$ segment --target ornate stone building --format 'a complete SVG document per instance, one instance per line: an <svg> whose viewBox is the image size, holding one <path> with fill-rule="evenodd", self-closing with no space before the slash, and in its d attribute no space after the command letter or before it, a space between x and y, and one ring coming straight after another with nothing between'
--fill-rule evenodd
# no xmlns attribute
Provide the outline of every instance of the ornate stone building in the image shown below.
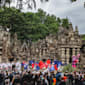
<svg viewBox="0 0 85 85"><path fill-rule="evenodd" d="M81 54L81 61L83 60L82 58L84 58L85 54L83 49L84 49L83 47L85 46L85 42L82 39L80 34L79 36L79 32L77 26L76 26L74 30L71 23L70 25L69 23L69 25L68 29L64 28L61 25L59 28L58 34L57 32L56 35L53 35L51 34L44 39L42 40L40 40L34 43L35 42L31 43L33 42L29 43L26 43L25 40L22 44L17 38L17 36L15 33L14 38L11 39L10 34L8 31L3 30L1 26L0 27L0 62L8 61L9 58L15 58L15 59L19 58L19 60L24 60L22 59L31 60L36 60L34 61L42 60L44 61L48 59L54 60L55 59L61 60L63 63L67 63L67 64L72 62L72 56L76 55Z"/></svg>

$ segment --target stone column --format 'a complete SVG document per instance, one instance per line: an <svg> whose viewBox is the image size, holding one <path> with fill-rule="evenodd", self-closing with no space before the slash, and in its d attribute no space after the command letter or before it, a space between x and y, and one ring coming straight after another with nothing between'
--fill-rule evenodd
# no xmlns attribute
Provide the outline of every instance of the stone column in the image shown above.
<svg viewBox="0 0 85 85"><path fill-rule="evenodd" d="M80 48L78 48L77 51L77 55L80 54ZM78 63L79 65L79 62Z"/></svg>
<svg viewBox="0 0 85 85"><path fill-rule="evenodd" d="M2 60L1 57L0 55L0 57L0 64Z"/></svg>
<svg viewBox="0 0 85 85"><path fill-rule="evenodd" d="M61 60L64 65L65 62L65 48L61 48Z"/></svg>
<svg viewBox="0 0 85 85"><path fill-rule="evenodd" d="M45 47L43 50L43 55L45 55Z"/></svg>
<svg viewBox="0 0 85 85"><path fill-rule="evenodd" d="M69 60L70 56L69 53L70 49L68 47L66 50L66 60L67 62L65 63L69 64Z"/></svg>
<svg viewBox="0 0 85 85"><path fill-rule="evenodd" d="M77 55L80 54L80 48L78 48L77 51Z"/></svg>
<svg viewBox="0 0 85 85"><path fill-rule="evenodd" d="M62 49L58 48L58 54L61 55L61 50Z"/></svg>
<svg viewBox="0 0 85 85"><path fill-rule="evenodd" d="M73 48L72 55L73 56L75 56L75 48Z"/></svg>
<svg viewBox="0 0 85 85"><path fill-rule="evenodd" d="M39 55L41 61L41 47L39 50Z"/></svg>

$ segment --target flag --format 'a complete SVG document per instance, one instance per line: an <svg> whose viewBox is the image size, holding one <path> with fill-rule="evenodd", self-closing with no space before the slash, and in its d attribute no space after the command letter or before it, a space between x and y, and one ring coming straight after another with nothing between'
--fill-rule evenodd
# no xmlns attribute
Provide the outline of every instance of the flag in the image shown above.
<svg viewBox="0 0 85 85"><path fill-rule="evenodd" d="M37 62L36 61L35 66L39 66L39 63Z"/></svg>
<svg viewBox="0 0 85 85"><path fill-rule="evenodd" d="M51 68L53 66L51 64L47 67Z"/></svg>
<svg viewBox="0 0 85 85"><path fill-rule="evenodd" d="M23 62L22 61L21 66L22 72L24 69L24 67L25 63Z"/></svg>
<svg viewBox="0 0 85 85"><path fill-rule="evenodd" d="M21 66L24 66L26 62L24 60L21 64Z"/></svg>
<svg viewBox="0 0 85 85"><path fill-rule="evenodd" d="M21 66L24 66L23 62L22 64L21 62Z"/></svg>
<svg viewBox="0 0 85 85"><path fill-rule="evenodd" d="M59 61L58 60L57 67L59 67L63 64L61 63L63 62Z"/></svg>
<svg viewBox="0 0 85 85"><path fill-rule="evenodd" d="M48 59L46 62L48 64L52 63L50 62L52 61Z"/></svg>
<svg viewBox="0 0 85 85"><path fill-rule="evenodd" d="M45 65L47 69L49 65L46 63Z"/></svg>
<svg viewBox="0 0 85 85"><path fill-rule="evenodd" d="M57 64L59 62L56 60L55 59L54 64Z"/></svg>
<svg viewBox="0 0 85 85"><path fill-rule="evenodd" d="M55 70L58 70L57 65L56 63L54 66Z"/></svg>
<svg viewBox="0 0 85 85"><path fill-rule="evenodd" d="M61 63L63 62L55 60L54 63L55 66L56 64L58 68L59 67L63 64Z"/></svg>
<svg viewBox="0 0 85 85"><path fill-rule="evenodd" d="M40 69L44 68L43 67L43 61L40 61L39 64Z"/></svg>
<svg viewBox="0 0 85 85"><path fill-rule="evenodd" d="M41 68L38 66L36 66L36 70L39 70Z"/></svg>
<svg viewBox="0 0 85 85"><path fill-rule="evenodd" d="M53 65L50 69L50 71L54 71L55 69Z"/></svg>
<svg viewBox="0 0 85 85"><path fill-rule="evenodd" d="M56 85L56 78L53 78L53 85Z"/></svg>
<svg viewBox="0 0 85 85"><path fill-rule="evenodd" d="M39 64L40 67L43 63L43 61L40 61Z"/></svg>
<svg viewBox="0 0 85 85"><path fill-rule="evenodd" d="M40 69L46 68L46 66L44 62L40 67Z"/></svg>
<svg viewBox="0 0 85 85"><path fill-rule="evenodd" d="M28 65L26 63L24 66L25 71L28 67Z"/></svg>
<svg viewBox="0 0 85 85"><path fill-rule="evenodd" d="M33 62L32 64L32 68L34 68L35 64Z"/></svg>
<svg viewBox="0 0 85 85"><path fill-rule="evenodd" d="M33 64L35 62L31 60L30 59L29 64Z"/></svg>

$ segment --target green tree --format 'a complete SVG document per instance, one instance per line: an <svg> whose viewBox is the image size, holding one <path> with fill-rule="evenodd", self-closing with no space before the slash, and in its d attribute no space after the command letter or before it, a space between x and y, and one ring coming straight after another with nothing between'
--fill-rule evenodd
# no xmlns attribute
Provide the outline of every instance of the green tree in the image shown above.
<svg viewBox="0 0 85 85"><path fill-rule="evenodd" d="M62 71L65 72L72 72L78 69L74 69L71 64L67 64L69 65L64 66Z"/></svg>
<svg viewBox="0 0 85 85"><path fill-rule="evenodd" d="M0 11L0 25L4 26L6 29L6 27L10 28L11 36L13 36L16 32L18 36L18 37L21 41L31 39L33 41L37 41L39 39L43 39L50 34L55 34L58 32L58 28L62 23L63 20L63 27L65 22L65 26L67 26L69 22L66 22L64 18L64 20L60 19L60 21L53 15L45 14L47 13L42 10L40 9L39 8L38 12L34 13L30 12L24 13L19 10L15 8L6 8L5 6L5 9L1 8Z"/></svg>
<svg viewBox="0 0 85 85"><path fill-rule="evenodd" d="M82 35L82 40L85 40L85 35Z"/></svg>
<svg viewBox="0 0 85 85"><path fill-rule="evenodd" d="M60 26L62 22L60 18L58 16L57 21L58 25Z"/></svg>
<svg viewBox="0 0 85 85"><path fill-rule="evenodd" d="M68 29L69 21L67 18L66 19L62 19L62 26Z"/></svg>

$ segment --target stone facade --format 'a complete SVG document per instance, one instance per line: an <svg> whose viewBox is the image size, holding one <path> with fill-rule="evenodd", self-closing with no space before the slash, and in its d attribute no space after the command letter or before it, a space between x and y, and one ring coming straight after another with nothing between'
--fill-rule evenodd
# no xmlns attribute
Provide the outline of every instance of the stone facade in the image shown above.
<svg viewBox="0 0 85 85"><path fill-rule="evenodd" d="M1 25L0 27L0 62L7 62L9 57L10 55L11 57L10 48L10 43L11 45L10 38L10 33L6 31L4 31L4 27L3 29Z"/></svg>
<svg viewBox="0 0 85 85"><path fill-rule="evenodd" d="M79 35L79 32L77 27L76 25L75 30L73 30L72 24L69 24L69 28L68 29L64 28L61 25L59 28L58 34L57 32L56 35L53 35L51 34L44 39L42 40L40 40L34 43L30 42L26 43L24 40L23 44L17 39L17 35L15 33L14 38L11 39L10 37L10 33L7 31L2 29L2 27L0 27L0 62L8 61L9 58L13 58L15 59L19 58L19 60L23 60L23 59L27 60L31 60L31 59L36 61L41 60L45 61L45 60L49 59L53 60L56 59L60 60L64 63L68 64L72 62L72 56L76 55L81 54L81 61L84 56L84 54L81 50L85 48L81 47L85 44L84 43L82 40L81 35Z"/></svg>

